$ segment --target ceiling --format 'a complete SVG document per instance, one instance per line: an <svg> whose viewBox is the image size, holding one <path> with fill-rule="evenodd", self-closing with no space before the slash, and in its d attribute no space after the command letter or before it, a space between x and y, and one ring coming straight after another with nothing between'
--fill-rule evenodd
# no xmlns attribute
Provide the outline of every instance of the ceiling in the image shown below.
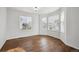
<svg viewBox="0 0 79 59"><path fill-rule="evenodd" d="M34 7L11 7L9 8L14 9L22 11L31 13L35 13L35 12L40 14L44 14L48 13L53 12L58 9L60 8L58 7L40 7L38 8L38 12L34 10Z"/></svg>

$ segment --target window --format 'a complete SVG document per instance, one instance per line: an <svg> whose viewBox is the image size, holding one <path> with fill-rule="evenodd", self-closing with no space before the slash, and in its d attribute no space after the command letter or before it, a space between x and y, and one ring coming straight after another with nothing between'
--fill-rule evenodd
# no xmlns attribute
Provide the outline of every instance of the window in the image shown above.
<svg viewBox="0 0 79 59"><path fill-rule="evenodd" d="M47 28L47 17L44 17L41 19L43 28Z"/></svg>
<svg viewBox="0 0 79 59"><path fill-rule="evenodd" d="M60 23L61 21L60 26L60 32L63 33L64 33L64 11L61 12Z"/></svg>
<svg viewBox="0 0 79 59"><path fill-rule="evenodd" d="M25 30L31 30L32 26L32 17L26 16L20 16L20 29Z"/></svg>
<svg viewBox="0 0 79 59"><path fill-rule="evenodd" d="M48 17L48 30L53 31L59 31L59 15L56 15Z"/></svg>

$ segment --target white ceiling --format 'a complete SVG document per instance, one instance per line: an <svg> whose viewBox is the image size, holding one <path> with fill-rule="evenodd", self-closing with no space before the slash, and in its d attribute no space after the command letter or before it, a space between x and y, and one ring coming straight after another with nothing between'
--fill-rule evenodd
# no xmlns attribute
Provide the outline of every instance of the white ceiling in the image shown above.
<svg viewBox="0 0 79 59"><path fill-rule="evenodd" d="M58 7L39 7L38 13L40 14L44 14L48 13L53 12L58 9L60 8ZM32 13L36 12L35 11L33 7L11 7L9 8L14 9L26 12Z"/></svg>

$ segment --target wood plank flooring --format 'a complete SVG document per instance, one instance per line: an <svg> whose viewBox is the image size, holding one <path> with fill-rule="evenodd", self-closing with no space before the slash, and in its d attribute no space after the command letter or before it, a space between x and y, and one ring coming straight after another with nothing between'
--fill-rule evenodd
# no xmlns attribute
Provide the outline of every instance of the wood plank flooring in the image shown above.
<svg viewBox="0 0 79 59"><path fill-rule="evenodd" d="M64 44L61 40L47 35L35 35L33 36L25 37L10 39L12 40L7 40L1 50L3 52L7 51L11 49L18 48L18 47L23 49L24 51L29 52L75 52L79 51L79 50L76 49L68 46ZM22 50L18 51L21 52L21 51Z"/></svg>

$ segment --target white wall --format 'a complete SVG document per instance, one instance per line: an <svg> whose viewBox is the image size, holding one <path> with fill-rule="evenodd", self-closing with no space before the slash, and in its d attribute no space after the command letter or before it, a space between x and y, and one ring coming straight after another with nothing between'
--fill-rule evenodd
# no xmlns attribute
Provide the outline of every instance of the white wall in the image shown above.
<svg viewBox="0 0 79 59"><path fill-rule="evenodd" d="M66 36L65 37L66 39L65 40L67 45L69 45L78 49L79 49L79 8L77 7L74 7L70 8L66 8L66 23L65 30L66 28L65 32Z"/></svg>
<svg viewBox="0 0 79 59"><path fill-rule="evenodd" d="M7 39L15 38L19 37L23 37L27 36L36 35L39 33L39 29L38 31L39 27L38 14L33 14L26 12L16 10L12 9L9 9L8 7L8 16L7 20L8 18L7 22L8 26L6 27L8 27L7 32ZM19 16L32 16L33 17L33 21L32 30L28 31L21 30L19 27Z"/></svg>
<svg viewBox="0 0 79 59"><path fill-rule="evenodd" d="M6 40L6 22L7 16L6 18L7 14L6 16L7 13L6 8L0 7L0 50L1 48L5 42Z"/></svg>

